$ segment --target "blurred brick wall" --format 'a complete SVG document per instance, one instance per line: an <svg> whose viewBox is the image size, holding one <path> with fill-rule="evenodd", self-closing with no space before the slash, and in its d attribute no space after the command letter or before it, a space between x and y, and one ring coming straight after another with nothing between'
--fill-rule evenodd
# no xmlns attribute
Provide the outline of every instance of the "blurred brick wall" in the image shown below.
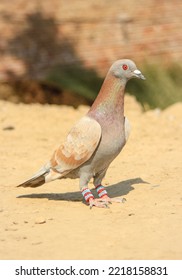
<svg viewBox="0 0 182 280"><path fill-rule="evenodd" d="M88 67L92 67L97 68L100 73L104 74L111 63L115 60L121 58L131 58L137 62L147 61L148 62L158 61L165 63L173 61L181 61L182 57L182 1L178 0L131 0L127 1L121 0L89 0L85 1L77 0L33 0L29 1L23 0L13 0L11 1L1 0L0 5L0 32L1 36L0 45L0 78L5 79L7 75L12 74L21 75L26 71L27 65L32 63L31 70L29 74L34 73L34 77L43 76L48 68L56 63L63 64L71 64L81 61ZM42 16L42 22L37 21L37 29L36 27L36 20L34 27L29 28L30 20L34 20L31 15ZM44 28L50 21L52 25L52 29ZM34 41L37 35L39 38L36 43ZM36 35L36 29L39 33ZM55 32L54 37L52 32Z"/></svg>

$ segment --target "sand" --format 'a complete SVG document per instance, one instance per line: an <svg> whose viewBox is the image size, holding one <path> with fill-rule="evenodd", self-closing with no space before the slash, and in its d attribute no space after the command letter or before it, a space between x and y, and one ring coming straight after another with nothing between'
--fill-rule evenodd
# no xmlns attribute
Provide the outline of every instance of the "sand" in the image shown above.
<svg viewBox="0 0 182 280"><path fill-rule="evenodd" d="M15 186L36 172L50 157L55 149L61 142L74 123L87 112L88 107L82 105L76 110L70 107L62 106L14 104L0 100L0 171L1 175L0 182L0 259L88 259L182 259L182 187L181 178L182 156L182 103L175 104L164 111L156 110L143 113L140 107L133 98L126 96L125 113L131 122L132 128L131 135L127 144L121 153L112 163L104 180L110 197L122 197L127 199L124 204L112 204L109 209L90 208L83 203L82 196L79 191L78 180L65 180L55 181L35 189L27 188L16 188ZM93 187L91 182L88 187Z"/></svg>

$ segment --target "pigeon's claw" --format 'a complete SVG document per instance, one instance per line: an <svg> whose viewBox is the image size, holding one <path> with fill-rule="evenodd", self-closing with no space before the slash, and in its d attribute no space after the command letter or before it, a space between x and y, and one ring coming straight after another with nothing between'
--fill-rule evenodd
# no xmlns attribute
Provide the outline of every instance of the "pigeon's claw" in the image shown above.
<svg viewBox="0 0 182 280"><path fill-rule="evenodd" d="M90 199L89 202L90 209L92 209L92 207L95 207L93 206L100 208L109 208L108 204L110 203L106 201L102 201L101 199Z"/></svg>
<svg viewBox="0 0 182 280"><path fill-rule="evenodd" d="M116 202L117 203L125 203L126 201L126 199L125 198L121 198L115 197L117 198L111 198L107 195L105 195L101 198L97 200L104 203L105 203L109 204L107 203L111 204Z"/></svg>

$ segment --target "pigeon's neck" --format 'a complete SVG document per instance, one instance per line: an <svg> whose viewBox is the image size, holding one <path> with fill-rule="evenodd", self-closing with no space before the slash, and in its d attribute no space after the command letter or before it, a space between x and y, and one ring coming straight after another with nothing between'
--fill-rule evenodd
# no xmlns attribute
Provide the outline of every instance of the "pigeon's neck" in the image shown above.
<svg viewBox="0 0 182 280"><path fill-rule="evenodd" d="M124 116L124 92L126 84L126 81L115 77L110 73L108 73L104 81L100 91L95 101L91 107L89 112L87 113L91 116L94 116L95 119L108 117L113 114L115 115L119 115L120 117Z"/></svg>

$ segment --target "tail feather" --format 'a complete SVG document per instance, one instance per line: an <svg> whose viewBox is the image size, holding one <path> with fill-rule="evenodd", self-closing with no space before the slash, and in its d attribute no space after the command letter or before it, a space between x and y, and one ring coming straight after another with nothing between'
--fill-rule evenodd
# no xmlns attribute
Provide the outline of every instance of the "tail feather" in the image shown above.
<svg viewBox="0 0 182 280"><path fill-rule="evenodd" d="M44 167L42 168L34 175L29 179L22 183L17 186L18 187L38 187L44 184L45 182L45 176L48 172L49 174L49 169L48 169Z"/></svg>

